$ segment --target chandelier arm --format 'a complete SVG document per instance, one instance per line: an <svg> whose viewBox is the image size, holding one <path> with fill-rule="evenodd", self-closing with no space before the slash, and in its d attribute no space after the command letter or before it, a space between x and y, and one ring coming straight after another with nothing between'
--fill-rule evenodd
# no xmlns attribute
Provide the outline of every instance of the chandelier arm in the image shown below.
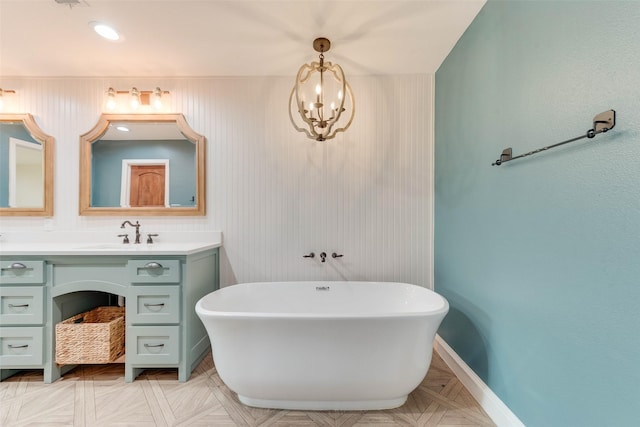
<svg viewBox="0 0 640 427"><path fill-rule="evenodd" d="M299 82L304 82L309 79L310 75L313 70L308 64L305 64L299 68L298 75L297 74L296 84L293 89L296 95L296 104L301 118L309 127L309 128L316 137L318 135L315 133L313 120L304 113L306 107L299 97L298 89L300 85ZM305 71L307 71L306 75L303 79L302 76ZM290 104L290 118L291 116L291 102ZM300 131L296 124L295 127ZM305 131L308 135L310 134Z"/></svg>
<svg viewBox="0 0 640 427"><path fill-rule="evenodd" d="M346 79L344 78L344 74L341 67L337 64L333 64L330 62L326 62L325 66L334 76L337 81L341 83L342 91L343 95L339 105L335 114L331 119L326 122L326 127L327 129L325 135L331 135L333 126L338 122L344 109L344 105L346 98L347 91L346 88ZM352 115L351 119L347 125L341 130L343 131L347 129L354 115ZM336 130L333 134L334 135L340 130Z"/></svg>
<svg viewBox="0 0 640 427"><path fill-rule="evenodd" d="M310 138L314 138L318 135L314 135L307 130L306 128L300 127L295 122L292 114L291 103L293 99L293 95L295 91L296 92L296 96L297 98L297 94L295 86L294 87L291 92L289 100L289 117L291 122L295 129L299 132L303 132Z"/></svg>

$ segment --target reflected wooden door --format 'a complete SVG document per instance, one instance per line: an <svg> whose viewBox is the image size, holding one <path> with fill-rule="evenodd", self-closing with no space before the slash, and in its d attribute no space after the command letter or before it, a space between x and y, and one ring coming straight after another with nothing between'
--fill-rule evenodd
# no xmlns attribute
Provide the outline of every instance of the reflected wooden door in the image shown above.
<svg viewBox="0 0 640 427"><path fill-rule="evenodd" d="M164 206L165 198L165 165L131 165L130 198L130 207Z"/></svg>

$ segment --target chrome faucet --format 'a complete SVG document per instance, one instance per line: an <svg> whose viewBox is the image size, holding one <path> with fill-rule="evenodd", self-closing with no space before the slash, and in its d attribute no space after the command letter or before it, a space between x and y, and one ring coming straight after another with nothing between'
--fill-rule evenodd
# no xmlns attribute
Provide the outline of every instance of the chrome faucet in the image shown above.
<svg viewBox="0 0 640 427"><path fill-rule="evenodd" d="M134 244L140 244L140 236L141 236L139 231L140 225L138 221L134 224L131 221L127 220L121 224L121 228L124 229L127 224L133 227L135 227L136 235Z"/></svg>
<svg viewBox="0 0 640 427"><path fill-rule="evenodd" d="M326 256L328 255L324 252L321 252L320 254L321 262L323 262L323 264L326 260Z"/></svg>

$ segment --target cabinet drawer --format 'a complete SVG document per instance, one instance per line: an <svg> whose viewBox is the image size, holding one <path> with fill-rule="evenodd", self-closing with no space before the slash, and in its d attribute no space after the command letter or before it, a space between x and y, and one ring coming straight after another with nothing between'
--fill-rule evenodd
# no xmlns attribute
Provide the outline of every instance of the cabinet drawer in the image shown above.
<svg viewBox="0 0 640 427"><path fill-rule="evenodd" d="M0 330L0 366L5 367L12 367L36 365L41 365L43 361L43 327L2 327Z"/></svg>
<svg viewBox="0 0 640 427"><path fill-rule="evenodd" d="M44 261L9 261L3 260L0 264L0 285L11 284L40 284L44 283Z"/></svg>
<svg viewBox="0 0 640 427"><path fill-rule="evenodd" d="M129 288L127 300L127 318L131 324L164 324L179 323L180 317L180 287L175 285L167 286L133 286Z"/></svg>
<svg viewBox="0 0 640 427"><path fill-rule="evenodd" d="M150 259L146 260L130 260L127 265L129 279L131 283L136 284L165 283L178 283L181 281L180 266L180 260L157 260Z"/></svg>
<svg viewBox="0 0 640 427"><path fill-rule="evenodd" d="M0 287L0 325L39 325L43 324L43 298L44 288L40 286L24 286L20 287Z"/></svg>
<svg viewBox="0 0 640 427"><path fill-rule="evenodd" d="M138 327L128 327L126 341L126 358L128 362L141 365L174 364L179 363L179 326L136 326Z"/></svg>

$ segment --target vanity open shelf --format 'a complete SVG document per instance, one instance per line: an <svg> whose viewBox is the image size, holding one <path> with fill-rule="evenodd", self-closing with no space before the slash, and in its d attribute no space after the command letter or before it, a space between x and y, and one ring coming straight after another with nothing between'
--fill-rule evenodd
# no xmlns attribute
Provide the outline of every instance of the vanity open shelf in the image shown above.
<svg viewBox="0 0 640 427"><path fill-rule="evenodd" d="M32 254L17 250L15 254L4 250L0 262L0 373L3 379L20 370L29 369L43 369L45 383L53 382L75 365L58 365L55 358L56 342L55 325L66 319L99 306L117 304L117 296L124 297L126 339L125 356L118 361L125 362L125 382L131 382L146 368L178 368L178 381L186 381L193 370L209 350L210 346L207 334L194 309L196 302L203 296L219 288L219 248L208 245L196 250L159 255L142 252L97 255L94 251Z"/></svg>

